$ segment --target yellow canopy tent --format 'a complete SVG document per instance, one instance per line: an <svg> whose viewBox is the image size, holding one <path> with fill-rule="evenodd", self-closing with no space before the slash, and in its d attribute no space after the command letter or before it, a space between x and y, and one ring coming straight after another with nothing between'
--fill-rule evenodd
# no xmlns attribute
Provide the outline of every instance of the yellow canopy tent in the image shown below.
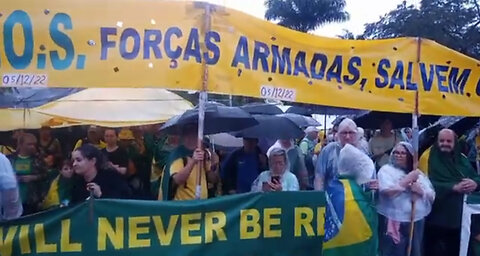
<svg viewBox="0 0 480 256"><path fill-rule="evenodd" d="M192 108L191 103L176 94L164 89L132 88L93 88L78 92L36 108L34 110L40 114L51 116L74 123L87 124L109 127L120 127L151 124L163 122L172 117Z"/></svg>
<svg viewBox="0 0 480 256"><path fill-rule="evenodd" d="M23 109L1 108L0 111L0 131L7 131L19 129L38 129L44 126L58 127L59 126L73 125L74 124L65 120L40 113L39 113L33 109Z"/></svg>

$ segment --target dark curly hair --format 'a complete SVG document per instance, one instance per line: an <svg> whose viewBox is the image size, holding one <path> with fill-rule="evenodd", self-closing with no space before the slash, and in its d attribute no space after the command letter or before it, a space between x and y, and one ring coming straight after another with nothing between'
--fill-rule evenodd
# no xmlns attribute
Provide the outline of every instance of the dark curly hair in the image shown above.
<svg viewBox="0 0 480 256"><path fill-rule="evenodd" d="M105 157L99 149L90 144L85 144L75 150L80 152L84 158L86 158L90 160L95 159L96 159L95 168L96 166L97 170L106 169L106 159Z"/></svg>

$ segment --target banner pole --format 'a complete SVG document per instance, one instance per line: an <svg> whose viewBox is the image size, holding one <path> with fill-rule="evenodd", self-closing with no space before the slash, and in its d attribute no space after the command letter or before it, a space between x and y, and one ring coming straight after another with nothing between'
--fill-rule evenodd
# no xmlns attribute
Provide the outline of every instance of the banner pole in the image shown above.
<svg viewBox="0 0 480 256"><path fill-rule="evenodd" d="M414 167L418 169L419 151L419 128L418 124L419 110L419 91L418 84L417 87L415 91L415 101L414 112L412 116L412 128L413 138L412 143L415 151L414 160ZM417 72L415 72L417 75L417 79L415 80L419 81L420 76L419 71L419 66L421 51L421 38L417 38L417 56L416 60L417 66Z"/></svg>
<svg viewBox="0 0 480 256"><path fill-rule="evenodd" d="M412 116L412 128L413 138L412 142L414 150L414 158L413 156L414 164L413 163L414 169L418 169L419 157L419 129L418 125L419 109L419 98L418 83L415 93L415 103L414 112ZM415 199L412 195L411 210L411 218L409 240L407 251L407 256L411 255L413 240L414 228L415 206ZM417 38L417 59L416 57L417 68L419 68L419 65L421 53L421 38ZM417 70L417 81L419 81L419 75Z"/></svg>
<svg viewBox="0 0 480 256"><path fill-rule="evenodd" d="M204 58L202 64L203 71L202 84L202 89L199 94L199 101L198 124L198 133L197 148L203 149L204 124L205 120L205 107L207 100L208 96L207 92L208 86L208 67ZM200 162L196 164L197 171L196 176L196 180L195 199L201 199L202 189L201 179L202 171L202 166L204 166L204 162ZM211 24L210 9L210 4L204 3L205 12L204 19L204 37L210 29Z"/></svg>

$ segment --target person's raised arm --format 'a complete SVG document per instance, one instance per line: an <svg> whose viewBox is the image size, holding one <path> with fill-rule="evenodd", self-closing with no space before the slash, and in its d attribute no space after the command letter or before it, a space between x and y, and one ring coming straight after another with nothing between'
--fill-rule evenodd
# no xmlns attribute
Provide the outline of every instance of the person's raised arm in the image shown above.
<svg viewBox="0 0 480 256"><path fill-rule="evenodd" d="M185 184L192 171L196 164L204 160L204 156L205 154L203 150L197 148L194 152L192 158L187 158L187 162L184 167L182 159L178 159L173 163L172 164L170 172L172 173L172 178L177 185L181 185Z"/></svg>

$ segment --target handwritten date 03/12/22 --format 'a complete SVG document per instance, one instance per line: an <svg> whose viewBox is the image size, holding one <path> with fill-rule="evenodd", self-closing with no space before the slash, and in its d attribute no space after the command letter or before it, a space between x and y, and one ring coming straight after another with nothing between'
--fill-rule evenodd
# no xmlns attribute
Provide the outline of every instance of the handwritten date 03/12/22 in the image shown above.
<svg viewBox="0 0 480 256"><path fill-rule="evenodd" d="M5 86L19 86L44 87L48 85L48 76L44 74L3 74L2 77L2 85Z"/></svg>
<svg viewBox="0 0 480 256"><path fill-rule="evenodd" d="M262 98L273 99L288 101L295 101L296 97L296 90L292 89L277 87L263 85L260 89L260 94Z"/></svg>

